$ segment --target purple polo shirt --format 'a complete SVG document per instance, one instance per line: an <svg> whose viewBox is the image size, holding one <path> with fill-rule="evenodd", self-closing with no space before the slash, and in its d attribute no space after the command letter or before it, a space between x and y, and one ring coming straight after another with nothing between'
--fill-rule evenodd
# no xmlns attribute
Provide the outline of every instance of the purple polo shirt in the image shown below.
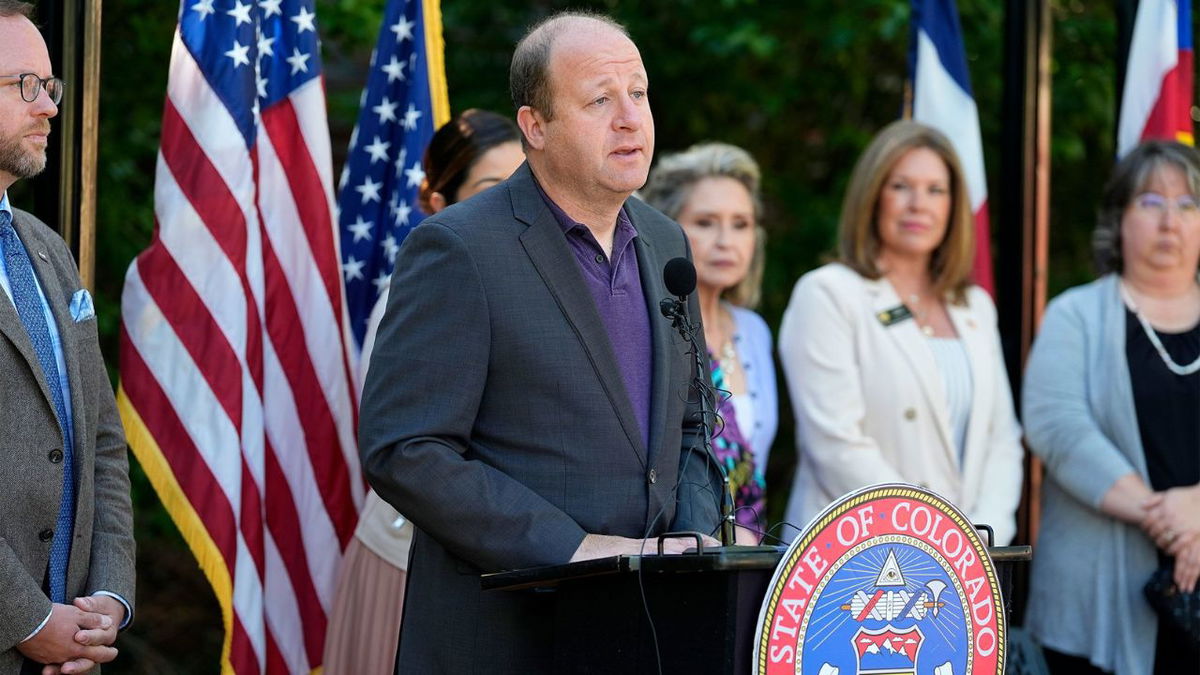
<svg viewBox="0 0 1200 675"><path fill-rule="evenodd" d="M648 310L641 282L634 240L638 235L624 208L618 214L611 259L606 258L600 245L587 227L571 219L538 185L540 195L562 228L606 330L624 384L642 433L643 441L648 449L653 356Z"/></svg>

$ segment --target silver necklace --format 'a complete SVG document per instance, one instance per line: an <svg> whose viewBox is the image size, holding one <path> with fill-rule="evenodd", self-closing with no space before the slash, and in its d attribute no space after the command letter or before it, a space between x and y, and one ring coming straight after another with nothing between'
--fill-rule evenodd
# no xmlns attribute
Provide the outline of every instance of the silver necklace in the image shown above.
<svg viewBox="0 0 1200 675"><path fill-rule="evenodd" d="M717 318L713 326L716 332L714 340L709 340L709 336L706 330L706 339L710 352L710 357L719 361L723 370L727 374L738 366L734 342L736 327L732 318L723 307L718 306L717 313Z"/></svg>
<svg viewBox="0 0 1200 675"><path fill-rule="evenodd" d="M1161 359L1170 371L1179 376L1187 376L1200 371L1200 355L1190 364L1182 366L1176 363L1166 350L1159 338L1157 332L1148 322L1138 308L1122 279L1119 284L1124 301L1134 313L1147 337L1158 353Z"/></svg>
<svg viewBox="0 0 1200 675"><path fill-rule="evenodd" d="M736 329L732 316L722 310L721 315L723 332L726 337L723 338L719 354L722 365L728 374L738 366L733 340Z"/></svg>
<svg viewBox="0 0 1200 675"><path fill-rule="evenodd" d="M914 293L908 296L909 303L913 306L909 307L913 314L919 329L926 337L934 337L934 331L933 327L927 320L922 301L919 295Z"/></svg>

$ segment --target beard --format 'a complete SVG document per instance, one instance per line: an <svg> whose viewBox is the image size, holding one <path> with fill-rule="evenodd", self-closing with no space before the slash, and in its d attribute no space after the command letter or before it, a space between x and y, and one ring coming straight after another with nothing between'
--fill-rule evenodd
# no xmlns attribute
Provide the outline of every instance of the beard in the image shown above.
<svg viewBox="0 0 1200 675"><path fill-rule="evenodd" d="M34 177L44 170L47 160L44 147L31 151L22 147L23 135L0 140L0 172L4 172L21 179Z"/></svg>

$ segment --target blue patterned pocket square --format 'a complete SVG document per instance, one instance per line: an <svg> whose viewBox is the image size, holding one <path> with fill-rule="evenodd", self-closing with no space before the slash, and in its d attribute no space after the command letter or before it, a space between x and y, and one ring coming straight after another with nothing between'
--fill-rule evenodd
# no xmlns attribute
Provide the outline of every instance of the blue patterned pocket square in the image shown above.
<svg viewBox="0 0 1200 675"><path fill-rule="evenodd" d="M92 298L87 289L79 289L72 297L70 302L69 309L72 317L75 322L80 322L95 318L95 312Z"/></svg>

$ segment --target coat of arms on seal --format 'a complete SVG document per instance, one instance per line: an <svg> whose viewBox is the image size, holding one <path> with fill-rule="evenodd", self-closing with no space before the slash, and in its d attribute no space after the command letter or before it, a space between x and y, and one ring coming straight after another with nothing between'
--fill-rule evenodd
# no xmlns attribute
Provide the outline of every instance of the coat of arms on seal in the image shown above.
<svg viewBox="0 0 1200 675"><path fill-rule="evenodd" d="M756 637L754 672L763 675L998 675L1004 673L1006 625L1001 592L991 559L973 524L956 508L929 490L905 484L876 485L847 495L824 510L792 544L776 570L760 613Z"/></svg>

